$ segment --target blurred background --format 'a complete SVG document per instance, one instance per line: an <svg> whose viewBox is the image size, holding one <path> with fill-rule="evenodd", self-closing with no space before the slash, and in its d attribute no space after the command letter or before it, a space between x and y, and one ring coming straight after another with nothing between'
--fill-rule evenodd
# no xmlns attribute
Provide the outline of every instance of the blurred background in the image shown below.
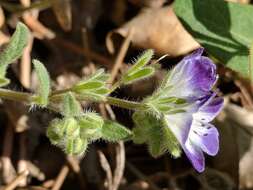
<svg viewBox="0 0 253 190"><path fill-rule="evenodd" d="M8 88L24 92L34 92L38 85L38 81L31 65L31 59L36 58L43 62L48 70L52 79L53 88L58 90L67 88L81 79L93 73L99 68L104 68L113 75L115 80L126 70L133 61L143 50L151 48L155 51L154 61L164 55L168 55L160 61L160 68L153 77L119 89L113 93L114 96L139 101L153 92L163 77L166 70L170 69L187 54L201 46L205 47L205 54L217 63L219 79L216 85L225 100L224 109L216 119L215 124L220 133L220 151L216 157L206 157L206 170L200 174L194 170L185 155L178 159L174 159L171 155L166 154L158 158L151 157L146 145L136 145L131 142L110 144L102 141L91 144L86 154L80 158L68 157L59 149L51 144L44 134L49 122L59 115L45 109L31 109L23 104L9 101L1 101L0 109L0 188L5 190L18 189L47 190L70 189L94 190L99 189L120 190L216 190L253 189L253 87L249 76L251 72L251 49L253 38L253 9L250 0L230 0L230 2L222 0L136 0L0 0L0 48L3 49L9 41L18 21L25 23L31 31L28 44L21 58L8 69L8 78L12 79ZM83 104L84 108L96 110L105 118L115 119L129 128L133 127L132 115L131 111L102 104Z"/></svg>

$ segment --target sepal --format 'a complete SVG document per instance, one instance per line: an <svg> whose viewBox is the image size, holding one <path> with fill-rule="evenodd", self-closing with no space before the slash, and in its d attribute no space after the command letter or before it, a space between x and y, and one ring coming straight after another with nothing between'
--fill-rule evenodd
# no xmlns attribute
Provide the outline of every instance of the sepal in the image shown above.
<svg viewBox="0 0 253 190"><path fill-rule="evenodd" d="M180 157L181 151L179 143L176 138L170 130L166 125L164 119L158 119L152 115L147 113L141 112L135 112L133 116L133 121L134 119L135 126L133 130L133 141L137 144L141 144L145 143L148 145L148 149L150 153L153 157L157 157L167 152L169 152L172 156L176 157Z"/></svg>

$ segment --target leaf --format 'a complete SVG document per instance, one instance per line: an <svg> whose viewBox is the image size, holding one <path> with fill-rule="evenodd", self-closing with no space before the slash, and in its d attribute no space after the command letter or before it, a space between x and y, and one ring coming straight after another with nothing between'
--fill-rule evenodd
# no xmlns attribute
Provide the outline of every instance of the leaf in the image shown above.
<svg viewBox="0 0 253 190"><path fill-rule="evenodd" d="M174 4L174 9L177 15L182 21L183 24L186 28L196 39L199 42L206 48L209 53L219 60L229 68L237 72L244 77L249 77L249 70L250 68L248 59L249 52L249 48L252 44L253 40L253 34L252 30L253 26L253 6L249 5L244 5L237 3L226 2L222 0L176 0Z"/></svg>
<svg viewBox="0 0 253 190"><path fill-rule="evenodd" d="M102 137L101 138L110 142L115 142L121 140L125 140L129 138L132 134L132 132L128 129L126 128L122 125L116 122L111 121L107 120L106 120L103 125L101 133L102 133Z"/></svg>
<svg viewBox="0 0 253 190"><path fill-rule="evenodd" d="M63 107L62 111L64 116L67 117L71 117L80 116L82 113L82 108L80 104L76 99L72 93L67 93L64 97L63 103Z"/></svg>
<svg viewBox="0 0 253 190"><path fill-rule="evenodd" d="M177 140L174 136L173 134L163 121L165 120L155 118L155 117L147 113L139 112L135 112L133 116L133 119L136 126L133 130L133 141L138 144L142 144L145 143L148 145L148 149L150 153L153 157L157 157L167 152L169 152L175 157L176 157L180 156L181 150Z"/></svg>
<svg viewBox="0 0 253 190"><path fill-rule="evenodd" d="M154 51L151 49L144 51L137 59L130 69L126 72L129 74L133 73L137 71L146 65L152 58L154 54Z"/></svg>
<svg viewBox="0 0 253 190"><path fill-rule="evenodd" d="M151 76L154 74L155 70L153 67L146 67L144 68L139 70L133 73L130 74L132 75L129 75L123 78L122 80L124 84L128 84L135 81L150 77Z"/></svg>
<svg viewBox="0 0 253 190"><path fill-rule="evenodd" d="M94 74L90 76L89 80L105 81L107 81L109 77L109 74L105 73L105 70L103 69L98 69Z"/></svg>
<svg viewBox="0 0 253 190"><path fill-rule="evenodd" d="M110 91L106 85L106 81L108 80L109 76L109 75L104 72L104 69L98 69L94 74L87 78L81 81L72 87L71 90L79 95L79 96L88 98L88 99L96 101L99 100L103 100L105 97Z"/></svg>
<svg viewBox="0 0 253 190"><path fill-rule="evenodd" d="M18 23L15 31L11 38L10 42L4 50L0 55L0 76L1 80L0 82L0 86L3 86L9 83L9 80L5 78L6 71L9 64L13 62L17 59L22 55L23 50L27 44L29 35L29 31L27 27L23 24L22 23Z"/></svg>
<svg viewBox="0 0 253 190"><path fill-rule="evenodd" d="M81 82L76 85L71 89L74 89L72 90L76 92L80 92L80 93L84 91L87 91L97 89L103 87L104 83L103 85L103 82L97 81L84 81L82 82Z"/></svg>
<svg viewBox="0 0 253 190"><path fill-rule="evenodd" d="M37 75L38 76L39 84L38 96L36 96L34 102L42 106L46 106L48 103L48 99L50 92L50 78L48 73L46 69L43 64L39 61L37 60L33 60L34 67Z"/></svg>

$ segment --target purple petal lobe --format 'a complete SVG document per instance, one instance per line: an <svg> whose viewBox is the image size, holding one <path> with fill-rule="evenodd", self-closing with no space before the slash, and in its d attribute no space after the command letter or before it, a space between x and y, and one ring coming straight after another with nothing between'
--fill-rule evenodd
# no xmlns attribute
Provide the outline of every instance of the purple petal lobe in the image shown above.
<svg viewBox="0 0 253 190"><path fill-rule="evenodd" d="M209 155L213 156L217 154L219 149L219 134L217 130L213 125L206 123L202 123L198 121L193 121L193 124L190 133L189 138L190 136L190 140L195 146L199 147L205 152Z"/></svg>
<svg viewBox="0 0 253 190"><path fill-rule="evenodd" d="M220 112L224 104L224 101L222 97L214 97L215 95L214 93L207 101L202 104L204 105L201 106L196 114L194 114L194 118L200 120L207 122L209 122L213 120Z"/></svg>
<svg viewBox="0 0 253 190"><path fill-rule="evenodd" d="M199 172L203 172L205 167L205 160L202 150L198 147L193 144L189 141L187 141L187 142L183 148L184 151L187 157L188 157L192 164L195 169Z"/></svg>
<svg viewBox="0 0 253 190"><path fill-rule="evenodd" d="M183 60L191 59L198 58L203 54L204 50L204 48L200 47L202 48L199 48L196 50L191 54L185 57Z"/></svg>
<svg viewBox="0 0 253 190"><path fill-rule="evenodd" d="M174 87L172 91L173 91L174 96L180 97L195 98L195 99L201 97L209 92L213 86L215 82L217 77L216 72L216 67L210 59L206 57L202 56L200 56L200 54L202 50L196 50L198 51L194 53L181 61L172 71L168 82L170 86Z"/></svg>

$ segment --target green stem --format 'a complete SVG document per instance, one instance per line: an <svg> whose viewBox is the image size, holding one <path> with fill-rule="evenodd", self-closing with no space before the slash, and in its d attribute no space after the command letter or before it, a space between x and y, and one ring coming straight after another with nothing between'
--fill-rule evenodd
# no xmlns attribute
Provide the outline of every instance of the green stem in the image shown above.
<svg viewBox="0 0 253 190"><path fill-rule="evenodd" d="M29 93L22 92L18 92L1 88L0 89L0 98L16 101L28 103L32 103L34 95ZM107 97L104 103L108 103L108 104L123 108L134 110L142 110L145 108L142 103L135 102L117 98L113 97ZM59 102L62 98L63 93L67 92L67 90L62 90L60 94L60 91L52 92L52 94L50 97L50 102L54 102L55 103ZM84 98L83 100L89 101L89 100Z"/></svg>
<svg viewBox="0 0 253 190"><path fill-rule="evenodd" d="M144 109L144 107L142 103L134 102L135 101L130 101L126 100L113 97L107 97L106 101L105 102L105 103L109 103L108 104L123 108L134 110L140 110Z"/></svg>
<svg viewBox="0 0 253 190"><path fill-rule="evenodd" d="M2 98L10 100L23 102L30 103L32 99L32 97L33 95L29 93L19 92L14 91L1 88L0 89L0 98Z"/></svg>
<svg viewBox="0 0 253 190"><path fill-rule="evenodd" d="M110 94L116 90L116 89L120 87L121 83L121 81L116 81L118 82L114 83L110 89L109 95Z"/></svg>

